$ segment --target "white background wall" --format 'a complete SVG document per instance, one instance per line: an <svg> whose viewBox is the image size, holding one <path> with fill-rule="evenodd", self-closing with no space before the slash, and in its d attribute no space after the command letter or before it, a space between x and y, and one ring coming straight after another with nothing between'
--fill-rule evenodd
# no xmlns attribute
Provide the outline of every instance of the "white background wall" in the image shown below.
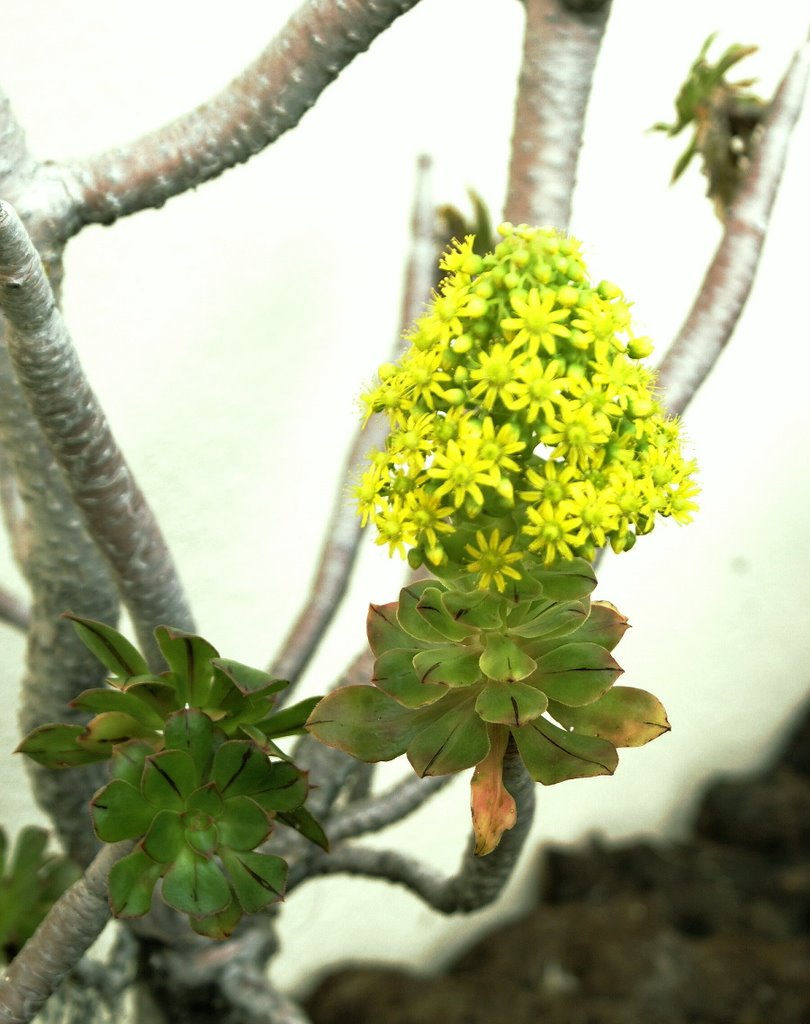
<svg viewBox="0 0 810 1024"><path fill-rule="evenodd" d="M355 396L387 351L395 333L415 160L423 150L434 155L436 199L462 204L471 185L498 211L503 194L523 14L517 0L423 0L344 73L297 129L248 164L166 205L107 228L91 227L68 246L65 311L86 370L171 543L203 631L225 654L259 664L267 662L305 595L329 505L356 420ZM668 707L674 731L648 748L626 752L614 779L585 780L539 791L535 840L571 841L594 831L611 837L682 832L704 781L715 771L741 772L761 765L795 716L807 689L809 572L807 536L808 342L807 314L810 140L807 114L797 130L755 289L730 347L686 416L686 430L701 465L701 513L688 529L660 527L629 555L605 561L597 594L618 604L634 625L618 650L628 683L652 689ZM732 42L757 42L762 51L744 65L769 94L807 29L801 3L771 0L766 9L729 0L682 0L678 5L616 0L594 85L571 230L585 241L595 276L616 280L634 300L637 323L664 349L685 315L720 233L695 169L672 191L666 183L684 142L644 134L652 121L671 119L673 97L707 34L719 29L716 53ZM68 158L117 144L170 119L220 88L251 59L298 5L292 0L183 3L32 0L3 6L0 78L39 157ZM436 967L488 922L520 911L532 894L532 852L500 905L471 919L443 920L406 893L376 882L319 880L296 892L284 910L277 980L288 987L343 957L383 957ZM321 692L362 642L366 604L394 599L402 570L371 545L343 613L306 678L307 692ZM457 781L412 821L372 841L419 852L442 869L451 871L467 838L467 779ZM7 702L0 740L0 818L14 827L43 820L27 793L24 767L7 752L17 743L13 713L24 648L18 633L0 625L0 691ZM8 552L1 551L0 580L22 590ZM380 772L388 782L405 770L398 764Z"/></svg>

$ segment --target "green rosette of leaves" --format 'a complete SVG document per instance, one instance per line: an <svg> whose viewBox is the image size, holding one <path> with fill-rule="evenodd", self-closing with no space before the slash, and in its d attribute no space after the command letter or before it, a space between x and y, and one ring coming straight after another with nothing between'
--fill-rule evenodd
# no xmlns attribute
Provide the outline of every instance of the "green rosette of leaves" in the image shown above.
<svg viewBox="0 0 810 1024"><path fill-rule="evenodd" d="M48 852L48 832L38 826L26 826L19 831L13 849L9 849L5 831L0 827L0 965L10 962L33 934L59 896L80 877L81 872L73 862L61 855Z"/></svg>
<svg viewBox="0 0 810 1024"><path fill-rule="evenodd" d="M609 603L589 601L596 579L587 561L577 558L527 572L520 580L510 580L503 593L481 590L464 577L452 581L422 580L403 589L397 603L370 606L367 635L375 658L372 685L346 687L329 694L314 709L307 726L319 740L365 761L389 760L405 753L418 775L441 775L473 768L472 809L477 854L489 854L516 820L515 802L502 783L503 758L511 737L531 778L543 785L613 773L618 763L617 747L641 745L670 729L664 708L653 695L635 688L613 685L622 671L611 653L627 628L627 620Z"/></svg>
<svg viewBox="0 0 810 1024"><path fill-rule="evenodd" d="M305 774L286 761L272 762L254 741L225 739L205 712L188 707L171 715L165 723L163 749L155 752L151 745L136 739L115 748L111 781L96 793L91 802L92 823L99 838L107 843L140 838L135 850L111 868L108 897L116 917L137 917L149 911L156 882L162 878L161 895L168 905L187 915L193 929L211 938L224 938L245 914L256 913L282 897L288 867L282 858L256 850L268 838L276 815L300 811L308 790Z"/></svg>

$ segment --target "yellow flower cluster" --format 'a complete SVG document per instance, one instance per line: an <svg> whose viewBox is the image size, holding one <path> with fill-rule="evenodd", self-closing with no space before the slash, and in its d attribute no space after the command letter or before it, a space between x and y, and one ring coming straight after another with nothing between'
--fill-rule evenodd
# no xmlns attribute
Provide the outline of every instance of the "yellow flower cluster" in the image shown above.
<svg viewBox="0 0 810 1024"><path fill-rule="evenodd" d="M362 396L367 415L384 412L391 426L384 451L372 452L369 466L355 490L360 515L378 529L377 542L442 575L472 572L481 587L504 590L506 577L521 578L521 566L594 555L596 549L609 543L617 552L630 548L639 534L650 532L658 515L688 523L695 506L694 463L682 457L678 421L667 418L654 393L654 375L638 361L651 352L650 339L633 336L628 305L619 289L608 282L590 283L577 241L555 230L501 224L502 241L484 258L473 253L473 236L455 242L440 264L447 273L432 303L407 337L411 345L398 363L381 366L378 383Z"/></svg>

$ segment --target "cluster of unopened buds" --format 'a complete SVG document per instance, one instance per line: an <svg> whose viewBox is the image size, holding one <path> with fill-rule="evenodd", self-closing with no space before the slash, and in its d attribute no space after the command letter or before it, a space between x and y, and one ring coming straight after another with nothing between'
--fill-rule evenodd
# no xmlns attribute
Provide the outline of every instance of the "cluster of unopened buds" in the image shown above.
<svg viewBox="0 0 810 1024"><path fill-rule="evenodd" d="M683 457L678 420L668 418L656 395L654 374L640 362L652 351L649 338L634 336L628 304L615 284L591 283L576 240L557 231L506 224L499 227L502 240L490 254L476 254L472 236L454 243L440 264L447 273L429 308L408 334L409 347L398 363L381 366L378 381L363 397L366 413L387 415L390 427L384 450L374 452L355 491L360 515L376 527L377 541L435 576L403 589L398 602L370 608L368 633L376 659L372 686L346 687L327 696L315 709L307 726L323 741L370 762L406 754L419 775L445 774L474 766L472 806L478 853L489 853L515 821L515 804L501 782L506 750L515 748L531 776L543 784L614 772L617 746L641 745L670 728L662 705L646 691L612 685L622 671L610 654L628 624L613 606L589 600L596 581L590 564L598 548L626 551L663 516L687 523L695 507L694 462Z"/></svg>

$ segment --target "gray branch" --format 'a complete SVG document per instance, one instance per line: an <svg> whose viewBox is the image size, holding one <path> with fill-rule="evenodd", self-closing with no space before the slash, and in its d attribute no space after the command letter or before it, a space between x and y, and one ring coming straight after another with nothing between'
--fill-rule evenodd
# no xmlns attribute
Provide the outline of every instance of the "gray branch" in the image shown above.
<svg viewBox="0 0 810 1024"><path fill-rule="evenodd" d="M31 611L25 602L17 595L3 587L0 587L0 620L23 632L27 632L31 623Z"/></svg>
<svg viewBox="0 0 810 1024"><path fill-rule="evenodd" d="M505 216L517 223L553 226L565 231L568 226L585 115L597 59L610 8L610 2L583 5L590 9L573 11L560 0L523 0L526 11L524 45L514 123Z"/></svg>
<svg viewBox="0 0 810 1024"><path fill-rule="evenodd" d="M84 516L91 535L110 564L132 618L143 651L156 669L162 664L151 632L160 622L186 629L193 629L190 611L160 529L113 437L103 413L83 373L35 249L17 215L8 204L0 203L0 308L8 321L7 346L20 386L65 475L72 496Z"/></svg>
<svg viewBox="0 0 810 1024"><path fill-rule="evenodd" d="M336 843L343 840L383 829L409 815L452 780L452 775L424 778L409 776L386 792L352 804L345 810L334 815L328 823L327 830L331 842Z"/></svg>
<svg viewBox="0 0 810 1024"><path fill-rule="evenodd" d="M127 841L105 847L96 857L82 878L67 890L53 906L35 933L13 960L0 979L0 1024L24 1024L31 1020L100 934L111 915L107 897L107 880L112 864L132 850L133 842Z"/></svg>
<svg viewBox="0 0 810 1024"><path fill-rule="evenodd" d="M661 363L658 376L667 408L673 414L681 414L711 370L732 335L751 290L761 254L777 190L785 165L791 134L800 114L810 68L810 42L805 42L792 61L779 86L764 124L764 131L740 194L729 209L724 234L685 322Z"/></svg>
<svg viewBox="0 0 810 1024"><path fill-rule="evenodd" d="M513 829L505 833L498 847L486 857L476 857L471 840L457 873L449 878L441 878L428 865L393 850L380 850L351 845L339 845L329 854L317 854L310 860L292 866L287 889L288 893L307 879L319 875L343 873L382 879L405 887L434 909L445 914L472 912L494 902L511 876L532 824L535 796L535 784L527 774L514 745L511 741L504 762L504 784L515 800L517 807L517 822Z"/></svg>
<svg viewBox="0 0 810 1024"><path fill-rule="evenodd" d="M361 542L362 528L353 502L346 502L344 481L354 479L362 469L369 449L383 447L388 429L384 416L373 416L365 430L358 428L348 455L325 534L325 539L308 599L269 670L271 674L295 683L309 662L345 595ZM436 255L434 235L434 206L430 184L431 160L423 155L418 162L416 186L411 215L411 241L407 264L402 307L402 323L405 328L415 319L428 297ZM390 359L396 359L403 345L400 335L392 350ZM293 690L292 686L284 693L283 701L287 702Z"/></svg>
<svg viewBox="0 0 810 1024"><path fill-rule="evenodd" d="M398 17L415 6L419 0L310 0L295 13L275 39L252 64L218 95L167 125L127 145L119 146L90 158L66 164L62 169L63 181L75 204L76 221L71 227L73 234L87 223L112 223L119 218L145 208L162 206L169 198L195 187L253 156L295 125L340 72Z"/></svg>

